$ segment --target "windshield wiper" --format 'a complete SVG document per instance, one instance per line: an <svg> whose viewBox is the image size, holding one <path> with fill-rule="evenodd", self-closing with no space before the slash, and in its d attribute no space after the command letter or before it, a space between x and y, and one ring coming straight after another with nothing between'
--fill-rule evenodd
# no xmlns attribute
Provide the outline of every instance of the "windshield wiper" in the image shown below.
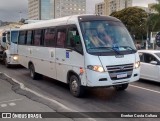
<svg viewBox="0 0 160 121"><path fill-rule="evenodd" d="M119 47L112 47L112 51L113 49L116 54L121 55L120 51L119 50L118 51Z"/></svg>
<svg viewBox="0 0 160 121"><path fill-rule="evenodd" d="M106 49L109 50L107 49L112 50L117 54L119 55L122 54L118 51L119 47L94 47L92 48L88 48L91 49Z"/></svg>
<svg viewBox="0 0 160 121"><path fill-rule="evenodd" d="M93 47L91 48L87 48L90 49L110 49L110 47Z"/></svg>
<svg viewBox="0 0 160 121"><path fill-rule="evenodd" d="M133 47L127 46L119 46L122 47L128 50L133 50L131 51L135 52L138 50L131 48Z"/></svg>

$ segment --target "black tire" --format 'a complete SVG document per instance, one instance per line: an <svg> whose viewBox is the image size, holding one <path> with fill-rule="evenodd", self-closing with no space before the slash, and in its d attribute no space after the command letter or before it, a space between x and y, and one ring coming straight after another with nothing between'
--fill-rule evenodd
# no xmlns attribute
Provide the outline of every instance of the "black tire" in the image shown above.
<svg viewBox="0 0 160 121"><path fill-rule="evenodd" d="M35 69L33 64L31 64L29 65L30 75L33 80L37 80L42 78L42 75L35 72Z"/></svg>
<svg viewBox="0 0 160 121"><path fill-rule="evenodd" d="M129 84L127 83L125 84L118 85L112 86L118 91L122 91L126 89L127 89L127 88Z"/></svg>
<svg viewBox="0 0 160 121"><path fill-rule="evenodd" d="M83 86L82 87L79 79L76 75L71 75L69 79L69 85L71 94L76 97L80 97L84 96L84 92L85 90Z"/></svg>

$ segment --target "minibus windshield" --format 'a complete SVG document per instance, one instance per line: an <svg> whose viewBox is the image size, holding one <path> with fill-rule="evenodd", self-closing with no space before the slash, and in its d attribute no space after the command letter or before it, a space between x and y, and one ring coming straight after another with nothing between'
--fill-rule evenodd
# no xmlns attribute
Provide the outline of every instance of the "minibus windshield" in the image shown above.
<svg viewBox="0 0 160 121"><path fill-rule="evenodd" d="M97 21L93 21L81 22L81 28L83 36L84 41L86 46L87 52L91 54L100 53L111 53L120 54L135 53L136 51L136 49L132 39L128 31L121 22L108 21L100 20L95 20Z"/></svg>
<svg viewBox="0 0 160 121"><path fill-rule="evenodd" d="M12 43L13 43L17 44L18 40L18 31L13 31L11 32L12 36L11 34L11 39Z"/></svg>

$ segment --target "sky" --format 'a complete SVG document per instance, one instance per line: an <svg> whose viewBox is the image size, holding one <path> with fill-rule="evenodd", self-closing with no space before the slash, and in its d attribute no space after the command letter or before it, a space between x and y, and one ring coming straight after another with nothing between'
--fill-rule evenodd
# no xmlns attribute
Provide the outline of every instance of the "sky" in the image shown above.
<svg viewBox="0 0 160 121"><path fill-rule="evenodd" d="M21 17L22 18L27 18L28 4L28 0L0 0L0 20L5 21L19 21ZM94 13L94 8L96 3L102 2L104 0L87 0L87 1L86 5L87 3L86 11L89 15L90 14ZM142 6L147 7L148 5L148 3L152 3L157 1L155 0L133 0L133 6Z"/></svg>

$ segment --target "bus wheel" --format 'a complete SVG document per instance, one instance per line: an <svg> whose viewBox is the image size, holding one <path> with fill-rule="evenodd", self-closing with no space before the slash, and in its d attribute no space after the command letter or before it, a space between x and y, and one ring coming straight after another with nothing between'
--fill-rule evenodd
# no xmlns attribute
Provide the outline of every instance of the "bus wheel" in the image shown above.
<svg viewBox="0 0 160 121"><path fill-rule="evenodd" d="M73 75L71 75L70 79L69 82L70 80L69 84L70 88L70 92L71 92L73 96L78 97L82 97L84 94L84 88L85 87L81 86L80 81L77 76Z"/></svg>
<svg viewBox="0 0 160 121"><path fill-rule="evenodd" d="M33 80L36 80L41 78L42 76L42 75L35 72L35 69L33 64L30 64L29 67L30 71L30 75Z"/></svg>
<svg viewBox="0 0 160 121"><path fill-rule="evenodd" d="M126 84L117 85L113 86L117 91L121 91L127 89L128 85L128 83Z"/></svg>

